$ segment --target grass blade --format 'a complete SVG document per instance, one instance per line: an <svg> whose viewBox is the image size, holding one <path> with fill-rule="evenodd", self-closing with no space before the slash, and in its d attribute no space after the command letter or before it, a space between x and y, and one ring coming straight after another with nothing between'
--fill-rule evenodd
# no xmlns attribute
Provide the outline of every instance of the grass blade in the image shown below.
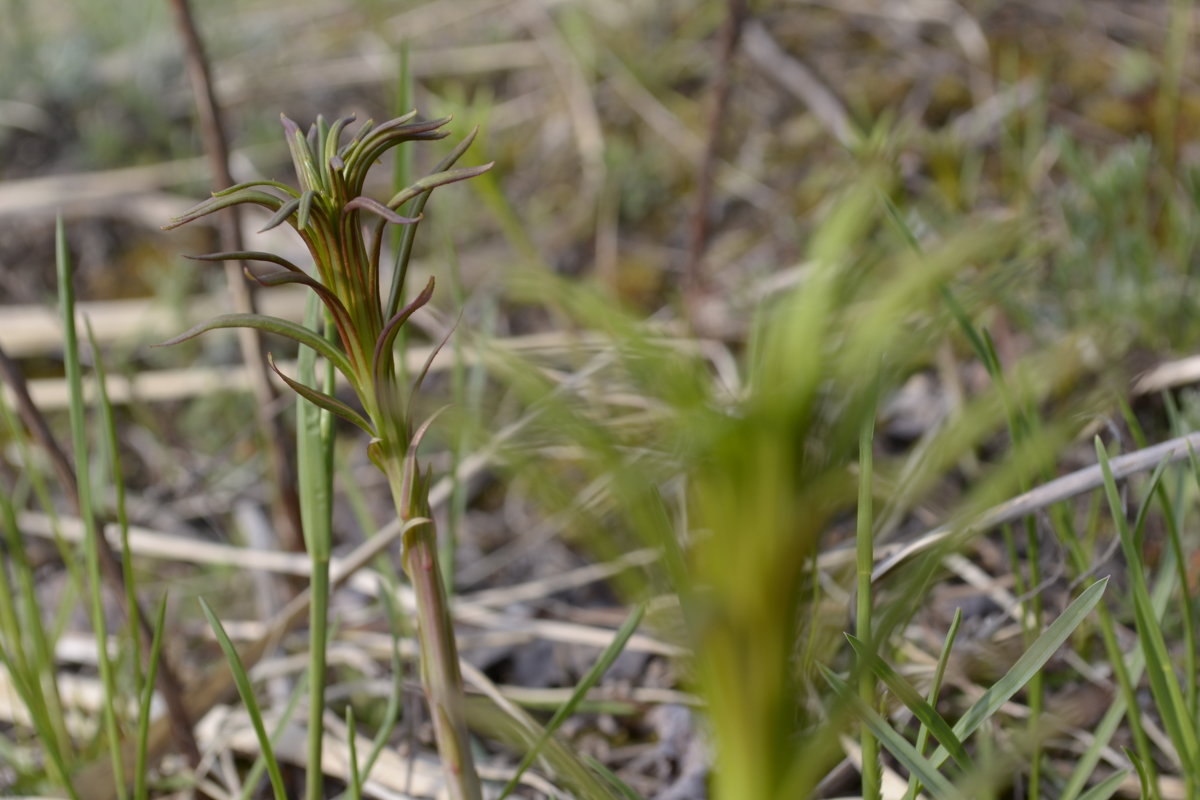
<svg viewBox="0 0 1200 800"><path fill-rule="evenodd" d="M879 740L911 773L916 775L935 797L950 800L961 800L961 795L932 762L924 757L877 712L862 702L860 698L851 692L846 682L822 665L818 666L824 678L844 700L848 701Z"/></svg>
<svg viewBox="0 0 1200 800"><path fill-rule="evenodd" d="M972 705L952 730L963 741L1027 683L1034 673L1041 669L1050 658L1082 622L1102 597L1109 579L1106 577L1095 582L1080 594L1025 652L1002 678L990 687L978 701ZM939 747L929 759L934 766L940 766L950 754L945 747Z"/></svg>
<svg viewBox="0 0 1200 800"><path fill-rule="evenodd" d="M636 630L644 615L646 608L644 604L639 604L631 613L596 662L576 686L571 696L556 712L535 741L529 748L513 775L500 794L501 800L506 797L514 790L522 775L538 756L542 748L561 724L566 721L586 695L622 652L628 640Z"/></svg>
<svg viewBox="0 0 1200 800"><path fill-rule="evenodd" d="M152 710L152 703L158 667L160 661L168 594L164 593L161 599L157 610L147 670L142 688L139 709L133 795L134 800L144 800L148 796L146 783L147 767L147 748Z"/></svg>
<svg viewBox="0 0 1200 800"><path fill-rule="evenodd" d="M66 377L69 390L69 412L79 513L85 529L84 546L92 627L97 646L97 657L103 691L102 714L103 726L112 760L114 780L119 800L126 798L125 768L121 758L121 739L116 716L116 682L107 646L107 623L105 617L98 537L102 536L93 509L88 444L86 426L82 372L75 318L75 297L73 283L73 271L67 246L63 220L60 214L56 223L56 259L60 305L64 334L64 356Z"/></svg>
<svg viewBox="0 0 1200 800"><path fill-rule="evenodd" d="M279 765L266 732L262 716L250 680L235 646L226 633L221 623L207 602L201 597L199 601L203 612L209 623L228 662L238 691L256 733L272 786L275 800L288 800Z"/></svg>

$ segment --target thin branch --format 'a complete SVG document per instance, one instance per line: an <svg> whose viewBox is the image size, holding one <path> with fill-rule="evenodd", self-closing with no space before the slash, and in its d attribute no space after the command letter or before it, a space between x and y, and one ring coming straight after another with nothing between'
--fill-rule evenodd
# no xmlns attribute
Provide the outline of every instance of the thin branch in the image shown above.
<svg viewBox="0 0 1200 800"><path fill-rule="evenodd" d="M717 65L711 85L712 99L707 123L708 134L698 176L696 201L691 223L688 258L684 273L684 289L690 316L694 316L695 304L703 294L708 281L703 262L709 239L709 227L713 188L724 122L727 115L731 85L731 62L737 50L743 26L748 13L746 0L728 0L726 18L720 33Z"/></svg>
<svg viewBox="0 0 1200 800"><path fill-rule="evenodd" d="M294 469L286 448L289 437L281 418L272 412L276 395L265 362L265 350L260 332L249 328L240 328L238 334L242 357L249 372L261 434L267 449L273 478L272 515L278 536L286 547L296 553L304 550L298 499L295 493ZM184 46L184 55L193 90L202 136L214 183L221 188L233 185L229 164L229 149L206 55L187 0L170 0L179 34ZM224 263L227 285L238 313L254 313L254 296L244 274L245 262L231 261ZM218 215L218 230L222 251L243 251L239 210L235 205Z"/></svg>

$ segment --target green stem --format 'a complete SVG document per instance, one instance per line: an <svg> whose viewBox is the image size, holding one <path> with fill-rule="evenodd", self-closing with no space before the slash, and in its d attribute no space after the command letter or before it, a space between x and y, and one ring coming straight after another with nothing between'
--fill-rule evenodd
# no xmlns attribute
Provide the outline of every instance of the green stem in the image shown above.
<svg viewBox="0 0 1200 800"><path fill-rule="evenodd" d="M415 526L404 534L402 565L414 589L417 607L417 628L422 680L433 723L439 755L446 770L449 796L453 800L482 800L482 789L472 758L469 732L466 722L464 690L450 607L437 556L436 527L429 521ZM386 458L385 464L396 507L402 522L428 515L427 487L416 471L409 475L401 457Z"/></svg>
<svg viewBox="0 0 1200 800"><path fill-rule="evenodd" d="M321 765L323 752L323 715L325 702L327 630L327 615L330 585L329 578L330 561L328 557L322 558L314 556L312 560L313 569L309 585L312 601L309 608L310 619L309 700L309 726L307 746L306 800L321 800L324 796L324 775Z"/></svg>

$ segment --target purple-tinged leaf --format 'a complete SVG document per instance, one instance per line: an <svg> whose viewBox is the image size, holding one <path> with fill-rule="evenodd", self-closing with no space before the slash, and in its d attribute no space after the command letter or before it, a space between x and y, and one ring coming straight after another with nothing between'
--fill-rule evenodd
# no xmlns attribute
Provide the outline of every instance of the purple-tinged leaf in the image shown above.
<svg viewBox="0 0 1200 800"><path fill-rule="evenodd" d="M384 326L375 344L372 360L372 374L378 382L381 376L385 358L390 358L392 347L401 327L416 310L428 303L432 296L435 285L435 278L431 276L426 286L419 295L391 318Z"/></svg>
<svg viewBox="0 0 1200 800"><path fill-rule="evenodd" d="M450 406L446 405L438 409L426 419L412 436L406 449L402 474L402 488L400 507L398 511L402 517L411 516L413 511L413 500L425 495L423 505L427 506L428 500L426 492L421 489L422 477L416 462L416 454L423 439L435 419ZM427 513L427 508L423 508L418 513Z"/></svg>
<svg viewBox="0 0 1200 800"><path fill-rule="evenodd" d="M268 353L268 362L271 368L290 388L309 402L353 424L371 436L376 436L375 431L368 420L348 405L330 395L313 389L287 376L276 365L272 356Z"/></svg>
<svg viewBox="0 0 1200 800"><path fill-rule="evenodd" d="M405 141L420 139L439 139L447 136L448 132L438 130L451 121L450 117L413 123L407 123L416 114L414 113L391 120L375 128L348 156L365 168L373 163L389 149Z"/></svg>
<svg viewBox="0 0 1200 800"><path fill-rule="evenodd" d="M355 134L353 138L338 150L338 155L345 157L364 140L364 138L375 128L375 123L373 119L367 119ZM409 118L417 113L415 110L410 113Z"/></svg>
<svg viewBox="0 0 1200 800"><path fill-rule="evenodd" d="M290 138L293 137L300 132L299 126L284 114L281 113L281 122L285 130L286 135Z"/></svg>
<svg viewBox="0 0 1200 800"><path fill-rule="evenodd" d="M287 134L287 139L294 166L303 191L319 189L321 185L319 172L314 161L312 150L308 140L296 124L281 113L281 118Z"/></svg>
<svg viewBox="0 0 1200 800"><path fill-rule="evenodd" d="M450 153L437 164L432 172L435 173L444 172L453 166L472 144L478 133L479 127L475 126L465 138L457 145L452 149Z"/></svg>
<svg viewBox="0 0 1200 800"><path fill-rule="evenodd" d="M371 198L364 196L358 196L348 202L344 207L344 212L360 209L376 214L388 222L401 225L412 224L419 221L420 217L405 217L398 214L394 210Z"/></svg>
<svg viewBox="0 0 1200 800"><path fill-rule="evenodd" d="M222 197L243 189L261 186L268 186L284 192L294 197L300 195L293 187L278 181L264 179L245 182L220 190L212 192L212 197Z"/></svg>
<svg viewBox="0 0 1200 800"><path fill-rule="evenodd" d="M408 201L417 196L431 191L435 188L455 182L468 179L485 173L491 169L495 162L490 162L483 165L433 173L417 181L393 197L386 205L390 208L398 208Z"/></svg>
<svg viewBox="0 0 1200 800"><path fill-rule="evenodd" d="M285 268L290 271L305 274L301 268L284 258L272 253L261 251L226 251L201 255L185 255L184 257L190 260L206 262L218 262L234 260L267 262L276 264Z"/></svg>
<svg viewBox="0 0 1200 800"><path fill-rule="evenodd" d="M285 337L309 347L325 358L344 374L353 379L354 374L347 356L336 348L327 340L306 327L290 321L258 314L237 313L218 316L203 323L157 346L169 346L188 340L208 331L217 329L246 327L253 328Z"/></svg>
<svg viewBox="0 0 1200 800"><path fill-rule="evenodd" d="M431 350L419 372L415 376L411 390L410 396L414 396L419 392L424 380L437 356L444 347L457 328L458 324L461 320L461 313L460 316L450 328L436 346Z"/></svg>
<svg viewBox="0 0 1200 800"><path fill-rule="evenodd" d="M288 219L301 205L303 197L311 193L307 191L301 197L293 198L284 203L268 221L263 227L259 229L258 233L264 233L278 226ZM296 226L299 228L303 226Z"/></svg>
<svg viewBox="0 0 1200 800"><path fill-rule="evenodd" d="M304 272L285 270L259 275L246 270L247 276L264 287L271 287L289 284L300 284L312 289L331 314L343 343L349 343L353 328L353 323L348 311L338 297L328 288Z"/></svg>
<svg viewBox="0 0 1200 800"><path fill-rule="evenodd" d="M278 209L285 202L276 196L252 189L242 189L235 192L217 197L213 197L193 207L166 225L162 226L162 230L170 230L200 218L227 207L247 203L259 205L273 211Z"/></svg>

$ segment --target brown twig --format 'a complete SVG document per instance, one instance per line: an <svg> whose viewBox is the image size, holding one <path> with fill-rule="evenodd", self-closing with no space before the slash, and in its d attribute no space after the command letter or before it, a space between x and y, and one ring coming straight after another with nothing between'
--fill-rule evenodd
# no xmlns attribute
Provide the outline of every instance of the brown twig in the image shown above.
<svg viewBox="0 0 1200 800"><path fill-rule="evenodd" d="M18 413L37 443L48 456L68 499L77 514L81 513L76 475L65 452L54 436L44 416L31 399L23 374L17 364L0 347L0 376L11 390L16 402ZM200 756L189 713L183 701L181 685L166 653L161 652L156 685L161 693L168 709L167 724L176 742L192 764L198 763ZM115 597L124 599L127 595L121 563L105 535L98 535L97 541L102 569ZM149 656L154 634L149 617L135 598L139 634L143 651Z"/></svg>
<svg viewBox="0 0 1200 800"><path fill-rule="evenodd" d="M688 256L684 273L685 302L694 327L697 323L696 312L709 282L703 262L709 239L709 227L713 188L724 122L727 112L732 83L731 76L733 58L737 50L748 11L746 0L728 0L726 17L720 33L717 64L711 85L712 98L707 124L708 133L698 175L696 201L691 220Z"/></svg>
<svg viewBox="0 0 1200 800"><path fill-rule="evenodd" d="M268 373L261 334L253 328L238 328L240 349L251 379L261 435L265 440L273 477L272 516L280 540L288 550L299 552L304 550L298 499L295 493L294 470L285 445L289 438L280 417L273 412L276 395ZM179 34L184 46L184 57L195 96L195 102L206 153L215 185L223 188L233 185L229 164L229 149L206 55L192 16L188 0L170 0ZM253 313L255 309L253 294L245 277L245 263L240 261L226 261L225 268L227 284L236 309L240 313ZM243 251L239 210L235 205L217 216L221 249L227 251Z"/></svg>

